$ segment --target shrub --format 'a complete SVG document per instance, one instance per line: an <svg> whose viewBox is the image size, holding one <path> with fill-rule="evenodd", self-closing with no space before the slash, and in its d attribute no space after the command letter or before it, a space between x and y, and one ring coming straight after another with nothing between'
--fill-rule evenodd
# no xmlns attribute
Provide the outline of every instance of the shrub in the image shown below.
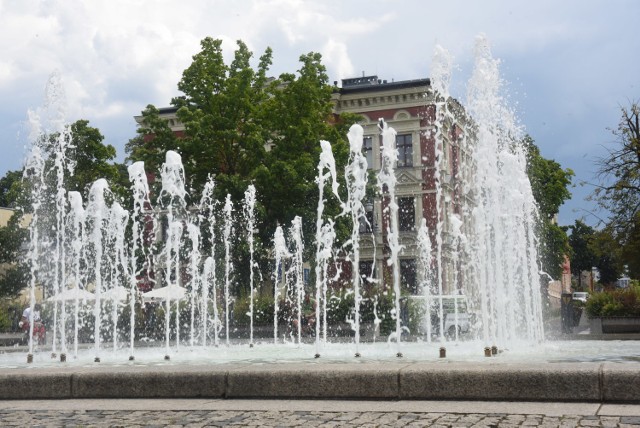
<svg viewBox="0 0 640 428"><path fill-rule="evenodd" d="M587 312L591 317L606 316L640 316L640 290L635 287L624 289L597 293L591 296L586 305Z"/></svg>
<svg viewBox="0 0 640 428"><path fill-rule="evenodd" d="M19 331L18 322L20 321L23 309L19 304L2 301L0 304L0 331L4 332L13 331Z"/></svg>
<svg viewBox="0 0 640 428"><path fill-rule="evenodd" d="M327 309L327 318L329 324L342 323L353 316L355 303L354 302L354 294L347 294L343 296L340 295L328 296Z"/></svg>
<svg viewBox="0 0 640 428"><path fill-rule="evenodd" d="M274 309L273 296L256 294L254 297L254 325L268 325L273 323ZM250 325L250 296L244 296L242 297L236 298L233 309L234 321L236 325Z"/></svg>

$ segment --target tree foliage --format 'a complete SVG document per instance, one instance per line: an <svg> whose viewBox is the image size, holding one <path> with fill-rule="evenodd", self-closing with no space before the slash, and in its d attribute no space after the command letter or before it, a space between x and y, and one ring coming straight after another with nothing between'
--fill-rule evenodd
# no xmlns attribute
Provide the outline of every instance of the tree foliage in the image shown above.
<svg viewBox="0 0 640 428"><path fill-rule="evenodd" d="M571 254L571 252L565 227L561 227L554 223L549 221L542 221L539 234L540 246L540 261L542 270L547 273L552 277L556 279L561 277L562 273L562 265L565 255Z"/></svg>
<svg viewBox="0 0 640 428"><path fill-rule="evenodd" d="M631 225L627 228L627 232L625 236L625 242L620 251L620 255L623 265L627 267L629 276L633 278L640 278L640 216L636 215Z"/></svg>
<svg viewBox="0 0 640 428"><path fill-rule="evenodd" d="M628 107L621 107L621 118L617 128L610 131L615 137L615 147L608 149L608 155L598 160L598 176L602 185L595 190L595 198L603 208L611 213L610 225L620 233L624 243L637 223L640 215L640 105L634 102Z"/></svg>
<svg viewBox="0 0 640 428"><path fill-rule="evenodd" d="M531 137L527 135L525 142L527 149L527 171L531 184L534 197L537 203L540 214L547 218L551 218L557 214L561 205L567 200L571 198L571 193L569 190L574 172L568 168L563 170L559 163L553 160L542 157L538 148Z"/></svg>
<svg viewBox="0 0 640 428"><path fill-rule="evenodd" d="M608 226L595 232L591 242L591 250L595 257L594 265L598 268L600 276L599 282L603 285L608 286L613 285L619 277L622 272L621 253L621 248L612 227Z"/></svg>
<svg viewBox="0 0 640 428"><path fill-rule="evenodd" d="M44 162L44 176L48 189L56 189L58 181L58 170L62 168L64 188L68 191L79 191L86 200L90 186L97 179L104 178L113 186L122 183L120 166L113 162L116 156L116 149L111 145L104 144L104 137L98 129L89 125L89 121L82 119L66 126L64 133L43 134L37 144L40 146ZM59 151L63 151L64 164L56 165L56 160ZM28 187L28 182L22 184Z"/></svg>
<svg viewBox="0 0 640 428"><path fill-rule="evenodd" d="M5 207L14 208L18 200L21 189L22 171L18 170L13 171L8 171L4 177L0 178L0 207Z"/></svg>
<svg viewBox="0 0 640 428"><path fill-rule="evenodd" d="M267 78L272 59L272 51L267 47L255 65L251 65L253 54L242 41L238 41L232 60L228 64L224 61L221 40L206 38L201 41L201 49L183 73L177 87L183 94L170 101L185 131L175 134L157 107L147 106L138 135L126 145L128 159L132 161L144 160L147 172L158 172L166 150L177 150L181 155L191 192L191 204L196 201L199 193L210 175L216 177L215 198L221 202L229 193L237 207L242 200L247 186L253 182L257 191L257 228L260 233L258 247L268 247L277 224L288 227L296 214L303 217L303 234L309 238L314 231L318 192L315 180L320 153L320 140L331 141L339 170L348 157L347 128L358 119L355 115L333 116L332 90L320 54L313 52L300 56L300 67L296 73L283 73L277 78ZM326 213L337 213L340 207L335 202L327 204ZM239 247L236 257L239 263L247 257Z"/></svg>
<svg viewBox="0 0 640 428"><path fill-rule="evenodd" d="M600 230L596 230L580 220L576 220L573 226L570 227L571 233L569 239L569 243L572 249L571 262L571 269L573 274L581 281L581 272L586 271L591 271L592 267L596 267L600 274L600 283L606 286L613 284L618 278L622 270L621 249L617 240L613 229L607 226ZM583 285L579 283L580 288Z"/></svg>
<svg viewBox="0 0 640 428"><path fill-rule="evenodd" d="M0 298L5 297L16 297L22 289L28 285L28 279L27 277L28 267L25 263L21 262L21 254L23 250L23 246L28 236L28 230L20 227L20 223L21 217L20 213L15 213L11 218L6 227L0 227Z"/></svg>
<svg viewBox="0 0 640 428"><path fill-rule="evenodd" d="M142 126L138 128L136 137L128 141L125 146L125 151L127 155L126 161L140 161L144 162L146 172L151 175L158 173L165 159L165 153L169 150L177 150L179 146L179 142L178 138L169 125L168 121L160 116L160 111L154 105L148 105L142 112Z"/></svg>
<svg viewBox="0 0 640 428"><path fill-rule="evenodd" d="M555 223L555 217L560 207L571 195L568 187L571 185L571 179L574 174L571 169L562 169L561 165L555 161L542 157L539 149L530 136L526 136L524 142L527 152L527 172L532 188L532 192L538 206L539 218L539 235L541 254L541 268L554 278L560 278L562 271L561 266L564 260L565 255L569 255L571 250L569 246L566 231Z"/></svg>
<svg viewBox="0 0 640 428"><path fill-rule="evenodd" d="M617 128L610 130L615 138L614 147L607 150L609 154L597 161L600 185L595 191L593 196L598 202L600 206L611 214L607 226L618 245L620 262L627 267L631 276L636 278L640 276L640 105L635 101L628 107L621 107L621 117Z"/></svg>
<svg viewBox="0 0 640 428"><path fill-rule="evenodd" d="M86 199L90 186L96 179L105 178L113 187L121 183L121 176L119 168L113 161L117 155L114 147L103 143L104 137L97 128L89 126L89 120L78 120L69 126L69 135L71 139L70 151L67 155L75 165L73 173L66 176L66 190L71 191L80 191Z"/></svg>
<svg viewBox="0 0 640 428"><path fill-rule="evenodd" d="M177 88L185 95L173 99L172 104L178 108L177 115L185 127L185 137L181 147L185 160L185 170L197 190L204 184L210 174L215 173L219 194L230 193L236 200L242 197L254 170L264 160L265 144L269 136L269 129L262 123L259 111L267 97L266 85L268 68L271 63L271 49L267 48L261 57L256 71L250 64L252 54L241 40L237 42L238 47L230 64L224 64L220 40L205 38L201 43L202 50L193 57L193 62L184 72Z"/></svg>
<svg viewBox="0 0 640 428"><path fill-rule="evenodd" d="M571 271L581 282L581 271L591 271L592 267L595 266L597 256L593 250L593 245L595 230L580 220L576 220L574 225L570 226L571 233L569 237L569 245L571 246L572 252L570 259L571 265Z"/></svg>
<svg viewBox="0 0 640 428"><path fill-rule="evenodd" d="M128 160L143 160L148 172L159 171L166 150L177 150L182 156L186 174L193 189L192 203L210 174L215 176L217 200L222 200L230 193L234 201L241 201L248 184L254 183L258 193L260 229L264 243L269 239L277 224L288 226L295 215L303 216L305 236L311 234L318 194L315 179L320 152L320 140L329 140L332 144L337 162L345 164L348 153L346 131L358 118L354 115L333 116L332 89L319 53L300 55L300 67L296 73L283 73L277 78L267 78L272 59L271 48L266 48L254 67L251 62L253 54L242 41L238 41L232 61L227 65L224 60L221 40L206 38L201 41L201 51L193 56L193 61L184 71L177 88L183 93L171 101L184 132L176 136L155 106L148 106L142 114L143 120L138 136L126 145Z"/></svg>
<svg viewBox="0 0 640 428"><path fill-rule="evenodd" d="M58 166L62 165L63 186L68 191L78 191L84 194L85 200L90 186L97 178L106 178L117 191L123 192L122 179L122 166L111 162L115 158L116 152L114 147L103 143L104 138L97 128L90 127L87 120L79 120L67 126L66 132L46 135L42 135L36 143L40 147L44 164L44 190L47 194L41 201L39 210L42 233L55 233L55 219L54 219L56 191L58 184L58 168L56 164L56 154L60 147L64 147L66 163L58 162ZM30 213L31 207L29 200L33 177L23 171L10 171L0 179L0 195L3 205L18 208L7 226L0 228L0 296L14 296L28 284L28 267L24 259L24 244L28 237L28 229L20 226L24 213ZM51 258L47 258L44 263L49 262Z"/></svg>
<svg viewBox="0 0 640 428"><path fill-rule="evenodd" d="M311 233L317 205L318 191L315 180L320 152L320 140L331 141L339 171L345 163L349 152L345 139L345 128L355 122L356 116L342 116L337 125L332 113L331 89L325 67L321 64L321 54L309 53L300 57L301 66L297 76L293 74L284 74L270 86L271 97L266 101L263 112L265 123L268 123L272 132L271 149L266 155L264 164L257 169L255 175L257 188L261 191L264 197L268 230L274 230L277 223L286 224L297 214L303 217L303 231L308 237ZM329 206L327 212L332 211Z"/></svg>

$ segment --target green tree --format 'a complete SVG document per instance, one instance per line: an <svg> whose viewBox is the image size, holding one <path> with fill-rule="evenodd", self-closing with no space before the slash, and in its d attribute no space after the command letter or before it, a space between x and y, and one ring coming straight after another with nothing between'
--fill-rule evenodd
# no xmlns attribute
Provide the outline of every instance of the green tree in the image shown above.
<svg viewBox="0 0 640 428"><path fill-rule="evenodd" d="M582 288L581 275L581 271L591 271L591 268L596 265L597 256L593 250L593 242L595 238L595 230L580 220L576 220L574 225L570 226L571 233L569 237L569 244L572 250L570 261L572 274L577 276L579 281L578 288Z"/></svg>
<svg viewBox="0 0 640 428"><path fill-rule="evenodd" d="M541 156L539 148L535 145L534 141L530 136L526 136L524 141L527 148L527 171L531 184L534 197L538 205L540 214L548 218L554 217L559 211L560 206L567 200L571 198L571 193L569 190L574 173L570 168L562 169L561 165L554 160L547 159Z"/></svg>
<svg viewBox="0 0 640 428"><path fill-rule="evenodd" d="M620 255L622 263L627 266L629 276L633 278L640 278L640 215L637 215L634 220L632 225L628 229L626 236L626 243L622 246Z"/></svg>
<svg viewBox="0 0 640 428"><path fill-rule="evenodd" d="M23 246L28 237L28 230L20 227L20 223L21 217L20 213L15 213L9 221L6 227L0 227L0 298L12 298L17 296L21 290L28 285L28 267L25 263L21 262L21 254L23 250Z"/></svg>
<svg viewBox="0 0 640 428"><path fill-rule="evenodd" d="M13 171L7 171L4 177L0 178L0 207L15 207L18 200L21 189L22 171L18 170Z"/></svg>
<svg viewBox="0 0 640 428"><path fill-rule="evenodd" d="M258 193L260 229L266 236L272 234L276 224L288 225L295 215L302 215L305 220L305 235L309 234L317 200L317 189L314 182L322 138L332 142L337 161L347 161L346 129L358 119L353 114L337 118L332 113L332 90L319 53L309 53L300 57L301 68L295 73L283 73L277 79L267 78L272 56L271 49L266 48L254 69L251 64L252 53L242 41L238 41L234 57L228 66L224 61L221 41L206 37L201 43L201 51L194 56L191 65L184 71L177 88L183 93L170 102L177 110L178 119L184 126L184 134L176 135L159 115L159 110L150 105L143 113L143 123L138 136L127 144L128 161L144 160L147 171L158 171L166 150L177 150L182 156L186 174L197 194L211 173L216 177L216 199L221 200L229 193L235 201L241 200L248 183L255 183Z"/></svg>
<svg viewBox="0 0 640 428"><path fill-rule="evenodd" d="M562 265L565 255L571 255L571 249L569 245L569 240L566 231L566 227L561 227L554 223L549 221L542 221L539 229L540 251L540 261L542 270L551 276L556 279L560 278L562 274Z"/></svg>
<svg viewBox="0 0 640 428"><path fill-rule="evenodd" d="M111 183L112 191L123 193L124 187L118 185L121 181L122 166L111 162L116 154L115 147L103 143L104 138L97 128L90 127L87 120L79 120L67 126L63 133L43 135L35 142L42 153L43 167L43 196L38 205L38 222L43 254L49 251L53 246L57 226L56 207L59 166L62 166L62 185L66 191L78 191L83 194L85 201L91 184L98 178L104 178ZM2 262L8 268L0 279L3 283L2 287L13 292L26 286L28 270L24 261L21 247L27 238L28 230L18 227L21 215L13 215L10 224L0 232L0 246L2 250ZM30 214L33 207L30 201L32 185L40 186L39 179L29 173L25 175L23 169L18 180L18 174L11 174L12 181L10 199L17 195L17 200L24 212ZM44 278L53 274L47 266L55 261L50 257L43 257L38 273ZM62 146L65 162L60 163L58 156ZM65 202L67 196L61 193Z"/></svg>
<svg viewBox="0 0 640 428"><path fill-rule="evenodd" d="M91 184L99 178L105 178L112 186L117 186L121 181L121 170L118 165L112 162L116 155L116 149L111 145L103 144L104 137L97 128L89 126L89 120L79 120L69 125L62 135L56 133L42 136L41 146L45 156L45 179L49 189L55 189L57 185L56 151L63 145L66 149L64 156L66 163L63 167L63 175L64 186L67 191L77 191L81 193L86 201ZM64 144L60 144L60 138L64 138Z"/></svg>
<svg viewBox="0 0 640 428"><path fill-rule="evenodd" d="M129 141L125 146L126 160L134 162L139 161L144 162L146 173L157 174L165 160L165 153L169 150L177 150L179 146L179 138L172 130L167 120L160 117L160 110L152 105L148 105L142 112L142 124L137 131L138 135Z"/></svg>
<svg viewBox="0 0 640 428"><path fill-rule="evenodd" d="M594 265L598 268L600 276L599 282L605 286L612 286L622 273L621 247L616 236L615 232L611 226L607 226L600 230L594 232L591 244L591 249L595 257Z"/></svg>
<svg viewBox="0 0 640 428"><path fill-rule="evenodd" d="M359 119L354 115L347 115L337 118L332 113L333 104L331 98L332 88L329 84L326 69L321 62L321 55L313 52L300 57L301 67L296 74L283 73L270 87L271 96L265 103L265 107L262 111L272 132L271 149L267 154L264 164L257 169L255 176L257 189L263 197L267 219L266 230L273 231L277 223L287 226L296 214L303 217L303 233L307 236L313 236L318 195L318 190L314 180L317 173L317 166L321 150L319 140L326 140L331 142L336 160L338 171L342 171L348 156L348 146L345 138L348 128ZM337 206L328 205L326 213L337 214Z"/></svg>
<svg viewBox="0 0 640 428"><path fill-rule="evenodd" d="M640 214L640 105L635 102L629 107L621 107L621 118L617 128L610 131L616 139L614 148L608 149L608 155L598 160L598 175L602 184L595 191L595 198L603 208L611 213L610 224L624 237L634 226Z"/></svg>
<svg viewBox="0 0 640 428"><path fill-rule="evenodd" d="M202 50L193 57L193 62L184 72L177 88L185 95L173 99L172 104L178 108L177 115L185 127L185 135L181 150L186 161L184 167L194 186L197 190L205 183L209 174L215 174L218 194L222 196L229 192L236 201L242 198L254 170L264 160L265 144L271 133L261 122L259 111L267 97L266 87L267 79L266 74L271 63L272 50L268 47L261 57L256 71L251 67L250 60L253 55L242 41L238 41L233 60L229 66L224 63L220 40L205 38L201 43Z"/></svg>
<svg viewBox="0 0 640 428"><path fill-rule="evenodd" d="M215 198L221 201L230 193L237 207L250 183L256 185L258 201L256 208L259 234L257 248L268 248L277 224L288 227L296 214L303 217L304 235L310 239L314 232L314 221L318 192L315 180L320 152L320 139L328 140L332 143L339 171L349 155L346 134L348 127L358 119L354 114L337 117L332 113L332 90L319 53L309 53L300 57L300 69L295 73L283 73L277 78L267 78L272 56L271 50L267 47L254 68L251 64L252 52L239 40L232 60L228 66L224 61L221 41L206 37L201 43L201 51L194 56L191 65L184 71L177 88L183 93L171 101L184 130L179 136L174 133L155 107L149 105L144 112L139 135L127 144L128 161L144 160L147 171L157 172L163 161L165 150L176 150L181 154L186 175L192 190L192 204L210 174L216 176ZM237 245L235 258L239 263L246 259L246 248ZM333 200L325 211L337 214L339 208ZM237 283L248 283L241 278Z"/></svg>
<svg viewBox="0 0 640 428"><path fill-rule="evenodd" d="M116 149L111 145L103 143L104 137L97 128L89 126L89 120L79 120L70 125L71 151L68 155L75 164L73 175L68 175L66 187L68 191L76 190L82 193L86 200L90 186L97 179L104 178L109 182L113 191L121 182L121 172L119 168L113 161L116 156Z"/></svg>
<svg viewBox="0 0 640 428"><path fill-rule="evenodd" d="M543 270L555 278L560 278L562 271L561 266L565 256L570 254L570 248L565 228L558 226L555 222L555 217L559 211L560 206L572 196L568 188L571 184L571 179L574 174L571 169L562 169L561 165L555 161L547 159L541 156L540 151L530 136L526 136L524 142L527 152L527 172L531 185L533 195L537 203L539 212L539 230L541 266Z"/></svg>
<svg viewBox="0 0 640 428"><path fill-rule="evenodd" d="M615 138L614 147L609 149L607 155L597 161L598 168L597 173L600 183L592 195L602 208L610 213L607 227L619 246L619 253L620 263L628 265L630 275L636 278L640 276L640 105L634 101L629 107L621 107L621 117L617 128L610 130Z"/></svg>

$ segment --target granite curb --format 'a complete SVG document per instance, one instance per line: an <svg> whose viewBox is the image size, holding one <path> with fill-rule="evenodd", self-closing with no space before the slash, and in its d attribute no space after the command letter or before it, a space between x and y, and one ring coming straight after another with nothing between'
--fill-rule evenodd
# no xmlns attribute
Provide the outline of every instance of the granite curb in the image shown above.
<svg viewBox="0 0 640 428"><path fill-rule="evenodd" d="M47 368L9 369L0 371L0 400L27 399L112 398L216 398L239 399L253 398L272 399L453 400L531 401L536 402L552 401L607 403L640 403L640 367L636 364L597 363L509 364L435 363L389 363L372 362L353 364L315 363L269 364L223 364L212 366L96 366Z"/></svg>

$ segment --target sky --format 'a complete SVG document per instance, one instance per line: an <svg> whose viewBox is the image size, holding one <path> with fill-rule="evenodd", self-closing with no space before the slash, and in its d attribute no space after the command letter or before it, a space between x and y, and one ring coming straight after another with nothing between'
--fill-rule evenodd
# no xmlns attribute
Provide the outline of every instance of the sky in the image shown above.
<svg viewBox="0 0 640 428"><path fill-rule="evenodd" d="M566 226L579 218L594 226L606 214L585 198L594 190L596 159L605 156L616 140L609 129L617 127L621 107L640 100L640 38L637 33L640 4L637 0L539 0L534 2L521 0L450 1L412 0L185 0L181 2L162 0L0 0L0 176L22 167L29 141L28 116L45 104L45 84L54 73L62 79L66 122L86 119L106 137L104 142L117 148L119 162L125 160L124 144L136 135L134 118L148 104L168 106L172 97L178 95L177 84L205 36L222 39L226 57L230 59L239 38L249 46L256 60L267 47L273 48L272 76L299 69L298 56L312 51L321 53L331 81L367 74L391 81L429 77L434 50L439 44L455 58L450 94L465 103L467 82L472 73L474 40L482 33L489 41L493 56L499 59L505 94L526 132L533 137L543 156L575 171L573 197L560 208L559 223Z"/></svg>

